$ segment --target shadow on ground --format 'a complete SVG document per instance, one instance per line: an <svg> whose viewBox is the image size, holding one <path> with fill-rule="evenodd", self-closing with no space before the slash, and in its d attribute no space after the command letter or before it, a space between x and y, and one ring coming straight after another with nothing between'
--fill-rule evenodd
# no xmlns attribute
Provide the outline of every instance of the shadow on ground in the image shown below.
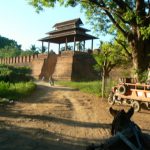
<svg viewBox="0 0 150 150"><path fill-rule="evenodd" d="M110 129L111 124L110 126L110 124L105 124L105 123L103 124L99 123L85 122L77 121L64 118L61 118L49 115L50 116L44 115L36 115L28 114L30 115L26 114L21 114L19 111L18 113L12 112L7 111L7 113L4 111L0 111L0 116L11 118L19 118L17 119L22 118L31 120L35 121L33 120L44 121L48 121L49 123L51 122L59 124L64 124L70 126L82 127L87 128L103 128Z"/></svg>
<svg viewBox="0 0 150 150"><path fill-rule="evenodd" d="M48 131L44 129L26 128L19 127L7 124L3 121L0 121L0 127L1 125L0 132L0 149L3 150L81 150L85 149L85 146L87 146L87 142L85 141L88 139L76 138L56 133L53 133Z"/></svg>

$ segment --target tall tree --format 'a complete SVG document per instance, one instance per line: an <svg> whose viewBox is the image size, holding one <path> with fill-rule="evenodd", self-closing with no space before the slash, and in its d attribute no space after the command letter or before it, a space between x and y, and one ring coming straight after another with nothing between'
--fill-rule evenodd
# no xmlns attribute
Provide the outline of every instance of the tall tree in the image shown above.
<svg viewBox="0 0 150 150"><path fill-rule="evenodd" d="M100 72L101 73L102 83L102 97L104 97L105 87L105 81L109 76L110 71L116 66L119 65L124 64L122 63L126 62L126 58L129 58L125 56L127 55L124 55L124 49L123 51L122 47L118 46L118 43L114 42L113 43L109 43L105 42L106 43L101 43L100 49L101 50L94 54L93 54L95 61L96 59L97 64L94 66L96 71ZM120 57L118 57L118 53L120 53Z"/></svg>
<svg viewBox="0 0 150 150"><path fill-rule="evenodd" d="M35 45L31 45L30 52L31 50L33 54L38 54L39 52L38 53L38 49Z"/></svg>
<svg viewBox="0 0 150 150"><path fill-rule="evenodd" d="M102 72L102 76L104 76L106 78L110 77L109 76L110 71L116 66L120 64L122 64L126 62L128 58L125 54L124 56L124 51L120 45L120 48L116 42L111 43L105 42L106 43L101 43L100 50L101 51L97 51L99 52L93 54L95 61L96 59L97 64L95 66L95 70L97 70L99 72L103 71ZM118 54L120 53L120 55L118 58Z"/></svg>
<svg viewBox="0 0 150 150"><path fill-rule="evenodd" d="M0 58L13 57L19 56L21 54L21 50L13 47L8 46L4 46L6 47L0 49Z"/></svg>
<svg viewBox="0 0 150 150"><path fill-rule="evenodd" d="M17 45L19 44L14 40L12 40L8 38L0 36L0 56L1 58L6 57L13 57L17 56L21 54L21 45Z"/></svg>
<svg viewBox="0 0 150 150"><path fill-rule="evenodd" d="M0 50L1 48L5 48L5 46L7 46L18 49L21 49L21 45L17 45L19 44L14 40L1 36L0 37Z"/></svg>
<svg viewBox="0 0 150 150"><path fill-rule="evenodd" d="M85 12L88 19L90 19L93 25L96 26L95 30L100 30L106 33L108 33L113 27L113 33L115 34L119 32L120 33L124 36L131 47L132 49L131 53L133 65L135 70L139 73L144 71L147 67L149 62L150 62L150 55L149 57L150 51L150 0L41 0L28 0L32 6L33 5L37 10L37 11L42 10L43 6L48 7L54 7L57 2L58 2L62 5L68 6L69 5L74 7L78 4L81 4L80 5Z"/></svg>

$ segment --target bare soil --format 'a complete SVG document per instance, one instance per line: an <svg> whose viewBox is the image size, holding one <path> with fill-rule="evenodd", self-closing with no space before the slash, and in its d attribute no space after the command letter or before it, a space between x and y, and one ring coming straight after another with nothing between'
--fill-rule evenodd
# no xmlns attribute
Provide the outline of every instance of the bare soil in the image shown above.
<svg viewBox="0 0 150 150"><path fill-rule="evenodd" d="M38 82L37 90L29 97L25 99L21 100L10 106L0 107L0 150L83 150L90 143L99 143L103 142L106 138L110 137L110 126L112 119L111 115L109 113L109 106L106 101L102 100L98 97L83 93L75 89L57 86L50 87L48 83L42 82ZM146 110L143 110L139 113L135 113L132 119L141 127L142 131L146 132L150 134L150 111ZM129 107L121 106L115 106L115 108L119 109L123 107L126 109Z"/></svg>

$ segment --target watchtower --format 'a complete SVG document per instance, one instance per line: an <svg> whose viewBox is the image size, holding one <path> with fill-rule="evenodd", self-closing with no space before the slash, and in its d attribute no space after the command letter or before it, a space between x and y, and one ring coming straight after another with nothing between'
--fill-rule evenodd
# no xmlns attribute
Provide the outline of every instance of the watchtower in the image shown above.
<svg viewBox="0 0 150 150"><path fill-rule="evenodd" d="M82 27L83 23L80 18L78 18L76 19L70 20L58 23L57 23L52 27L56 28L54 30L47 33L48 35L48 36L38 40L42 42L42 47L43 49L43 44L44 42L48 42L48 52L49 54L50 47L50 43L54 43L59 45L58 51L60 54L60 45L64 43L65 43L65 50L67 50L67 46L69 42L73 42L73 51L76 51L76 43L77 41L80 42L82 41L84 43L83 46L84 48L82 49L85 49L85 41L87 40L91 40L91 50L93 50L93 40L98 38L96 38L96 37L86 33L86 32L91 31ZM80 49L79 50L80 52Z"/></svg>

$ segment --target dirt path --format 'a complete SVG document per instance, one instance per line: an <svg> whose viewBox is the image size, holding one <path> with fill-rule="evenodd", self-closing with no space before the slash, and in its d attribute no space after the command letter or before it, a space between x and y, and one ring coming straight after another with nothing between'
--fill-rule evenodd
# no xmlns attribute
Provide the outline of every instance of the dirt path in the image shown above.
<svg viewBox="0 0 150 150"><path fill-rule="evenodd" d="M110 125L112 118L108 112L109 107L107 103L103 102L97 97L92 96L78 91L74 89L59 86L49 87L48 83L40 82L39 81L37 89L30 97L19 102L16 102L15 105L3 108L0 108L0 150L76 150L80 150L85 149L85 146L90 143L99 143L110 136ZM139 124L143 131L150 133L150 111L144 110L140 113L136 113L132 119Z"/></svg>

